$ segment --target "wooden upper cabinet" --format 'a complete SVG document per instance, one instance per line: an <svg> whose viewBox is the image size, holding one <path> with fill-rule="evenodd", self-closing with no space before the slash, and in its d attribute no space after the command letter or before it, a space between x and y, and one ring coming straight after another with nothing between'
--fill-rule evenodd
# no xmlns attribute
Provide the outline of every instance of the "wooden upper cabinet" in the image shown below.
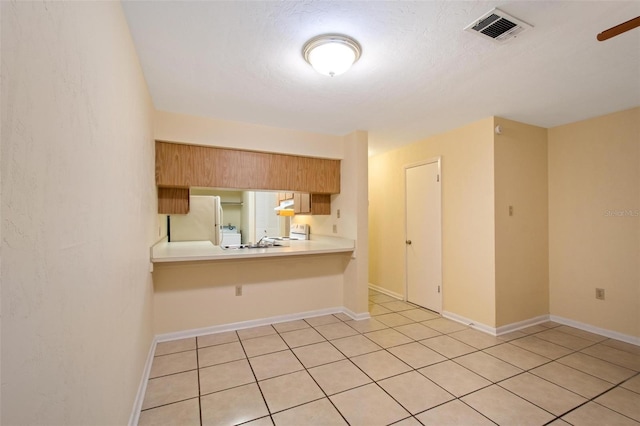
<svg viewBox="0 0 640 426"><path fill-rule="evenodd" d="M290 155L180 144L156 141L156 182L159 187L187 188L196 186L205 187L263 190L284 190L320 194L336 194L340 192L340 160L315 158Z"/></svg>
<svg viewBox="0 0 640 426"><path fill-rule="evenodd" d="M310 203L311 209L310 213L314 215L331 215L331 196L328 194L310 194Z"/></svg>
<svg viewBox="0 0 640 426"><path fill-rule="evenodd" d="M311 211L310 198L310 194L306 193L294 193L293 199L294 201L294 214L309 214Z"/></svg>
<svg viewBox="0 0 640 426"><path fill-rule="evenodd" d="M160 187L158 190L158 214L187 214L189 211L189 188L166 188Z"/></svg>

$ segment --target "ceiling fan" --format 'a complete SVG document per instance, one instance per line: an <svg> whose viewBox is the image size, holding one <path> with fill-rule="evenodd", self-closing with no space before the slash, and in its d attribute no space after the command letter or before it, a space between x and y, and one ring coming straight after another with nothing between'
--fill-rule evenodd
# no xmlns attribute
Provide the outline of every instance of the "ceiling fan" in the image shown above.
<svg viewBox="0 0 640 426"><path fill-rule="evenodd" d="M616 36L639 26L640 26L640 15L630 20L610 28L602 32L597 35L597 41L604 41L608 39Z"/></svg>

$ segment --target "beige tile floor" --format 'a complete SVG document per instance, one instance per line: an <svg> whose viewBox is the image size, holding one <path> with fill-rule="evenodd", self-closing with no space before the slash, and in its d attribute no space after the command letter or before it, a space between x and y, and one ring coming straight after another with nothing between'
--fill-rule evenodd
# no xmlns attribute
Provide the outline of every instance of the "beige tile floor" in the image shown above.
<svg viewBox="0 0 640 426"><path fill-rule="evenodd" d="M235 331L208 335L158 344L139 420L139 425L389 425L545 425L640 425L640 347L551 322L538 325L496 338L375 291L370 291L370 320L354 321L344 314L329 315Z"/></svg>

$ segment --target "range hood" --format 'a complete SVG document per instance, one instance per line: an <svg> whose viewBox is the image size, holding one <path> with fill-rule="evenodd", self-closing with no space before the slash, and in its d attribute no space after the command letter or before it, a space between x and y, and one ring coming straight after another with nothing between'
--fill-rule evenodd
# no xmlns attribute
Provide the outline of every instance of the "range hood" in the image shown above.
<svg viewBox="0 0 640 426"><path fill-rule="evenodd" d="M276 211L284 210L291 209L292 209L294 205L294 201L293 199L287 199L289 200L284 200L280 203L281 204L273 209Z"/></svg>

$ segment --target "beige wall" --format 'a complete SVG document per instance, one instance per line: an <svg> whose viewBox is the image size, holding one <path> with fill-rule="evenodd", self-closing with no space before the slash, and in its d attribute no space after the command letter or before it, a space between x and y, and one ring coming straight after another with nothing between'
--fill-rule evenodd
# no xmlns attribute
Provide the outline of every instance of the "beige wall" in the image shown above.
<svg viewBox="0 0 640 426"><path fill-rule="evenodd" d="M322 134L244 123L180 114L156 110L154 123L156 139L166 141L260 151L284 153L288 154L339 159L343 154L343 136Z"/></svg>
<svg viewBox="0 0 640 426"><path fill-rule="evenodd" d="M101 425L127 424L152 340L152 285L149 270L149 247L157 236L151 103L120 3L111 2L93 3L50 2L2 2L2 298L2 424Z"/></svg>
<svg viewBox="0 0 640 426"><path fill-rule="evenodd" d="M343 192L332 200L332 215L340 235L355 240L356 249L354 253L355 258L350 261L344 274L343 300L344 306L352 312L358 314L368 313L368 243L368 136L366 132L359 131L345 137L343 166L341 187ZM339 219L336 212L337 207L342 211Z"/></svg>
<svg viewBox="0 0 640 426"><path fill-rule="evenodd" d="M549 157L550 308L551 314L640 338L640 170L640 107L609 115L549 129ZM595 287L605 288L606 297L604 301L595 299Z"/></svg>
<svg viewBox="0 0 640 426"><path fill-rule="evenodd" d="M343 275L345 266L349 259L348 255L301 256L255 260L207 262L185 265L154 265L154 318L156 334L169 333L285 315L331 308L342 307ZM242 296L235 296L235 285L242 285Z"/></svg>
<svg viewBox="0 0 640 426"><path fill-rule="evenodd" d="M495 117L495 124L501 126L503 132L495 137L494 151L495 165L495 225L496 267L496 326L502 326L549 314L548 273L548 201L547 168L547 129ZM513 216L509 216L509 206L513 206Z"/></svg>
<svg viewBox="0 0 640 426"><path fill-rule="evenodd" d="M491 117L395 150L369 158L369 282L398 294L405 295L405 223L404 166L435 157L442 156L443 262L443 310L491 326L495 326L495 312L494 175L493 118Z"/></svg>

